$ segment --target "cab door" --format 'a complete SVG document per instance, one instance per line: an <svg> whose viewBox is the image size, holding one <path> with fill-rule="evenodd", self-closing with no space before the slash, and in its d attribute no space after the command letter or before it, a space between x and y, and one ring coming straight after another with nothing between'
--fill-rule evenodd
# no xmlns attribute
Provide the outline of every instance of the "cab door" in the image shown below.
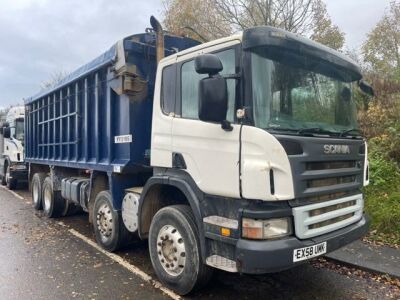
<svg viewBox="0 0 400 300"><path fill-rule="evenodd" d="M176 166L187 172L193 179L202 192L209 194L230 197L240 197L239 178L239 139L240 125L235 123L235 116L239 82L234 79L227 79L228 93L228 105L227 120L231 122L233 128L230 132L223 130L220 124L211 123L200 121L198 115L198 90L199 80L207 76L196 73L194 64L194 60L197 55L204 53L213 53L219 57L223 65L223 70L220 74L236 74L239 69L239 40L227 44L215 46L205 50L179 57L177 61L177 100L176 113L172 123L172 155L176 157L180 163Z"/></svg>

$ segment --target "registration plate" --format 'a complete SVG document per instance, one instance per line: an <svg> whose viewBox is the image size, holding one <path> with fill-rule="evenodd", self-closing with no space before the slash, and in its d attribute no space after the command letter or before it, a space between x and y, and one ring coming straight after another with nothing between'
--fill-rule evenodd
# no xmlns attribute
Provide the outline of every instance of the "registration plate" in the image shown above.
<svg viewBox="0 0 400 300"><path fill-rule="evenodd" d="M306 260L326 253L327 251L327 242L323 242L323 243L316 244L312 246L302 248L294 249L293 252L293 262L296 262Z"/></svg>

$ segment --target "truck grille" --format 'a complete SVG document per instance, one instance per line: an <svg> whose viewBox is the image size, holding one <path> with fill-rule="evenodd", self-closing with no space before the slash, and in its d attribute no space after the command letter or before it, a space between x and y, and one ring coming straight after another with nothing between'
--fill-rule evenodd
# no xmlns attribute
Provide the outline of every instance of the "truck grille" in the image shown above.
<svg viewBox="0 0 400 300"><path fill-rule="evenodd" d="M363 208L363 199L360 191L364 181L365 143L362 139L354 139L315 137L309 137L282 135L276 135L287 153L291 167L294 186L294 199L289 201L293 214L295 226L295 232L298 238L307 239L334 231L356 222L362 218ZM328 153L324 151L326 145L345 145L349 149L348 153ZM288 151L298 149L295 151Z"/></svg>
<svg viewBox="0 0 400 300"><path fill-rule="evenodd" d="M358 194L329 201L302 206L293 208L293 212L296 236L301 239L305 239L324 234L347 226L361 219L363 210L363 199L362 194Z"/></svg>
<svg viewBox="0 0 400 300"><path fill-rule="evenodd" d="M338 176L340 177L322 178L307 180L307 188L312 188L329 186L347 183L355 182L356 178L355 176Z"/></svg>
<svg viewBox="0 0 400 300"><path fill-rule="evenodd" d="M306 170L319 170L336 169L351 168L355 168L356 166L356 161L324 161L320 162L307 162L306 165Z"/></svg>

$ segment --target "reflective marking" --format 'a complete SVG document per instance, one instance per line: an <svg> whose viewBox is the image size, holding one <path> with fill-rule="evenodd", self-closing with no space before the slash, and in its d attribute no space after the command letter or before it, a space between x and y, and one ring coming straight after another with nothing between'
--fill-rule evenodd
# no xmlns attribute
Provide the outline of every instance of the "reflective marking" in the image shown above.
<svg viewBox="0 0 400 300"><path fill-rule="evenodd" d="M116 173L121 173L121 166L119 166L117 165L113 167L113 171Z"/></svg>
<svg viewBox="0 0 400 300"><path fill-rule="evenodd" d="M159 282L155 280L149 275L137 267L125 260L120 256L113 253L108 252L100 247L99 245L77 231L73 229L67 229L71 234L80 239L94 248L98 251L105 255L109 258L118 263L125 268L134 274L139 277L144 281L150 283L155 288L160 290L171 298L176 300L182 298L175 293L171 290L165 287ZM64 223L58 222L59 226L60 225L68 228Z"/></svg>
<svg viewBox="0 0 400 300"><path fill-rule="evenodd" d="M3 186L0 186L1 189L2 187L2 189L7 191L16 197L21 200L25 200L24 197L21 196L13 191L10 190Z"/></svg>
<svg viewBox="0 0 400 300"><path fill-rule="evenodd" d="M114 141L116 144L121 143L132 143L132 135L119 135L121 136L116 136L114 137Z"/></svg>

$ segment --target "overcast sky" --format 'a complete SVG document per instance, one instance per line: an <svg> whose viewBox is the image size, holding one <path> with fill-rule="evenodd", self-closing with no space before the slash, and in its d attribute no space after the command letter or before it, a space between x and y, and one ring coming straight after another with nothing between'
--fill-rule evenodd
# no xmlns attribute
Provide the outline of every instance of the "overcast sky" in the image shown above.
<svg viewBox="0 0 400 300"><path fill-rule="evenodd" d="M1 0L0 17L0 107L22 102L22 99L31 96L39 91L41 83L51 77L52 74L61 70L69 72L92 59L106 50L118 40L125 36L135 33L143 32L145 28L149 26L149 17L153 14L161 19L162 4L160 0L93 0L89 1L81 0ZM373 27L383 14L391 0L326 0L328 11L334 21L346 34L346 40L348 48L357 48L363 41L367 32Z"/></svg>

